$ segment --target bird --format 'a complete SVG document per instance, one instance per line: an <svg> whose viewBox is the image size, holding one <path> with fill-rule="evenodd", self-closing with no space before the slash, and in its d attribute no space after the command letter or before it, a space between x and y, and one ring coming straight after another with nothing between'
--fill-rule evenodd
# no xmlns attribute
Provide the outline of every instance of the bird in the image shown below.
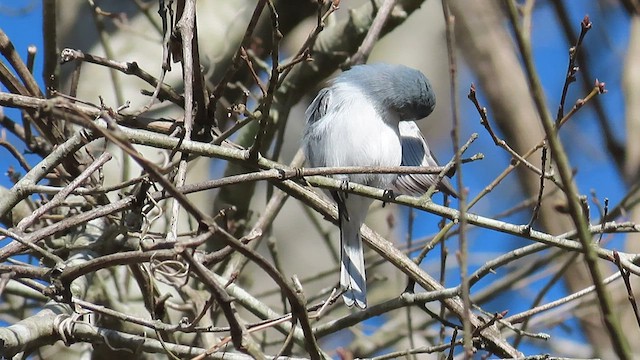
<svg viewBox="0 0 640 360"><path fill-rule="evenodd" d="M314 167L371 166L438 166L415 121L427 117L435 109L435 94L427 77L420 71L403 65L379 63L354 66L338 75L324 89L320 90L305 112L306 122L302 139L302 146L309 164ZM342 297L348 307L355 305L362 310L367 307L365 266L360 228L364 222L373 199L334 190L330 194L338 206L341 248L340 285L343 290ZM423 194L438 178L432 174L340 174L332 177L345 183L352 182L411 195ZM438 190L454 197L458 195L446 177L435 186Z"/></svg>

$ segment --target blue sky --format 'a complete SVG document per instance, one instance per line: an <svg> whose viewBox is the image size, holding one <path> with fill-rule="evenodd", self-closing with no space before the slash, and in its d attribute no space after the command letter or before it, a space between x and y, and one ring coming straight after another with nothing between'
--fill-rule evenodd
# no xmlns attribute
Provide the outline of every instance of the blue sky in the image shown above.
<svg viewBox="0 0 640 360"><path fill-rule="evenodd" d="M628 39L628 18L619 8L602 8L593 1L565 1L570 11L575 30L579 33L579 22L585 14L589 14L594 26L585 39L586 51L592 60L591 67L594 76L606 83L608 93L601 97L615 133L620 141L624 141L624 107L620 84L623 59ZM606 152L592 110L586 107L563 130L563 137L573 164L578 170L576 177L580 191L586 195L594 188L601 200L606 197L615 205L624 194L626 187ZM552 113L556 112L567 64L567 45L550 6L543 2L539 2L533 18L533 40L536 63L544 85ZM26 57L26 48L33 44L40 50L36 59L35 70L36 77L41 85L42 61L41 1L31 1L13 2L0 0L0 24L14 44L19 53ZM508 157L502 152L497 150L477 120L477 114L466 100L468 87L463 85L474 81L470 78L459 79L462 111L466 133L478 132L481 136L468 153L485 152L486 159L478 164L471 164L465 168L465 181L473 197L508 163ZM469 233L471 251L480 254L492 254L505 252L528 243L521 239L493 232L475 230ZM499 298L486 305L485 309L491 311L510 310L510 315L526 309L540 287L547 281L543 279L512 296ZM477 208L491 209L492 214L506 209L522 200L518 187L513 183L504 187L500 196L493 195ZM430 215L418 213L414 233L418 237L433 233L437 219ZM0 186L12 186L4 174L9 166L19 169L17 162L4 150L0 148ZM582 340L574 322L570 322L568 327L559 327L551 331L552 335ZM568 98L569 107L579 97L584 96L580 82L575 82ZM438 269L439 251L433 251L424 262L427 269ZM530 215L522 213L507 217L506 221L517 223L526 223ZM566 293L560 282L547 297L548 301L555 299ZM12 109L4 109L5 113L16 121L20 121L20 113ZM456 285L459 279L455 271L450 271L448 285ZM528 353L535 353L538 349L530 344L523 348ZM609 247L621 248L621 235ZM7 9L23 6L26 11L16 13ZM481 282L473 290L481 288L485 283ZM38 158L30 157L34 164ZM455 240L450 244L455 250Z"/></svg>
<svg viewBox="0 0 640 360"><path fill-rule="evenodd" d="M12 1L2 0L0 3L0 26L13 43L18 53L26 60L27 54L27 49L30 45L34 45L38 48L39 52L36 58L34 69L35 77L42 89L43 86L42 75L42 29L41 24L42 14L41 1L32 0L26 1ZM12 166L19 171L24 172L20 167L18 162L13 159L3 148L0 152L0 185L10 188L11 184L8 178L4 175L8 166ZM20 111L9 108L3 108L4 113L13 120L19 122L21 121ZM27 155L27 159L35 163L39 158ZM9 139L13 138L12 134L6 133ZM13 144L22 144L18 141L14 141ZM3 91L7 91L4 87L0 85ZM23 146L18 149L24 150Z"/></svg>
<svg viewBox="0 0 640 360"><path fill-rule="evenodd" d="M629 21L626 15L618 8L601 8L593 1L564 1L570 10L571 22L577 35L580 31L580 22L585 15L589 15L594 26L585 38L584 45L589 58L592 75L605 82L608 92L600 97L609 118L614 134L620 142L625 140L624 107L621 86L623 57L627 46ZM606 196L613 206L625 195L626 187L605 148L593 110L587 105L563 128L561 135L573 165L577 170L576 179L580 192L589 196L591 189L595 190L601 203ZM556 114L568 61L568 47L551 6L546 2L537 2L532 22L532 41L535 63L543 84L551 113ZM466 99L469 84L474 82L473 78L460 78L459 83L464 133L478 132L480 136L467 154L483 152L486 160L465 166L464 179L472 199L508 165L509 158L503 151L496 148L479 122L477 112ZM472 261L470 272L481 266L483 261L495 257L495 253L503 253L530 243L524 239L479 229L473 229L468 234ZM516 292L510 292L482 306L485 310L495 312L509 310L509 316L528 309L538 292L549 281L549 276L545 276ZM496 214L524 200L513 175L509 180L477 205L473 211L486 215ZM585 341L574 319L546 332L557 337L579 342ZM414 233L417 238L435 233L438 219L429 214L419 212L415 222ZM456 286L460 281L455 256L457 240L448 241L449 257L448 286ZM437 247L427 257L424 264L434 276L438 273L440 253ZM577 98L585 96L580 79L572 85L567 101L567 110L572 106ZM560 282L545 296L545 302L554 300L567 294L564 285ZM540 353L539 341L526 341L520 348L527 354ZM525 224L529 221L530 213L518 213L502 220L519 224ZM502 275L503 269L473 287L472 291L477 291ZM624 236L618 235L607 247L613 249L621 249ZM591 203L594 222L598 217L597 212ZM487 104L478 93L482 103Z"/></svg>

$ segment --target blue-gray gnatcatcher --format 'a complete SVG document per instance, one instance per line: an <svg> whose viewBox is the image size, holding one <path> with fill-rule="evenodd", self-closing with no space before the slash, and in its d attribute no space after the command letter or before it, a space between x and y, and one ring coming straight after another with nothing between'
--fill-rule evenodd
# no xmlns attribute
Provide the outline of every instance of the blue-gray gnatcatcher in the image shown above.
<svg viewBox="0 0 640 360"><path fill-rule="evenodd" d="M438 166L425 140L414 121L428 116L435 108L435 95L428 80L420 71L402 65L375 64L356 66L336 77L328 87L320 91L305 113L307 121L303 137L303 147L310 165L316 167L359 166ZM343 298L347 306L366 307L366 278L360 228L366 217L372 199L332 190L331 194L338 206L342 249L340 283L344 290ZM392 188L402 193L414 195L422 194L436 181L437 175L423 174L400 175L390 174L350 174L333 176L338 179L385 189ZM446 177L437 184L437 189L453 196L458 196Z"/></svg>

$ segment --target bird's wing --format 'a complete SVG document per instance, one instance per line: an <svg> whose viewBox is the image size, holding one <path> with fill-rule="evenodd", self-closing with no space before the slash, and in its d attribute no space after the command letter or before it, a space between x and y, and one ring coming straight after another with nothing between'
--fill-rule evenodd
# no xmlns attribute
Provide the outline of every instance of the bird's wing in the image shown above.
<svg viewBox="0 0 640 360"><path fill-rule="evenodd" d="M411 121L401 121L399 124L399 129L402 147L402 166L415 166L434 167L439 166L438 163L430 150L426 141L415 122ZM402 193L419 196L425 193L435 182L437 175L433 174L400 174L395 180L394 185L397 190ZM436 189L454 197L458 197L458 195L448 179L445 177L437 184Z"/></svg>
<svg viewBox="0 0 640 360"><path fill-rule="evenodd" d="M320 91L316 97L308 107L305 112L306 124L301 144L305 153L307 160L311 166L326 166L326 160L324 152L317 150L319 149L323 149L323 143L328 140L323 136L323 132L317 130L321 119L327 114L331 100L331 92L328 88Z"/></svg>
<svg viewBox="0 0 640 360"><path fill-rule="evenodd" d="M329 106L331 99L331 92L329 88L326 88L321 90L313 101L305 111L305 115L308 125L313 124L325 115Z"/></svg>

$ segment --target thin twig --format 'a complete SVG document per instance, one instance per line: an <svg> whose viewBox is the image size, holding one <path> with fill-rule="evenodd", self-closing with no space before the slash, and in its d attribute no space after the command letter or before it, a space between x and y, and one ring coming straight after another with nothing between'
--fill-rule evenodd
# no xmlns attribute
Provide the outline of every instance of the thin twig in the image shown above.
<svg viewBox="0 0 640 360"><path fill-rule="evenodd" d="M582 108L590 101L596 97L596 96L605 92L603 83L597 81L591 92L583 99L579 99L569 113L556 125L556 129L558 130ZM518 166L523 163L518 160L514 160L506 169L478 194L475 198L470 201L469 206L470 208L474 205L496 187L508 175ZM529 157L544 146L546 142L546 137L520 157L524 159Z"/></svg>
<svg viewBox="0 0 640 360"><path fill-rule="evenodd" d="M410 248L412 247L413 233L413 229L415 217L415 213L414 209L410 208L407 218L407 232L406 239L407 247ZM405 311L406 315L407 330L407 334L410 348L414 348L416 347L415 343L412 319L411 308L407 307ZM411 288L410 290L408 285L405 291L414 291L415 281L414 283L410 278L409 281ZM416 357L412 356L410 357L413 359Z"/></svg>
<svg viewBox="0 0 640 360"><path fill-rule="evenodd" d="M340 0L331 0L328 9L322 14L324 0L317 0L318 6L316 25L314 29L309 35L297 53L289 62L281 66L279 70L281 74L277 87L280 87L295 65L302 62L307 61L311 59L311 52L319 35L324 29L326 25L326 22L330 15L339 8Z"/></svg>
<svg viewBox="0 0 640 360"><path fill-rule="evenodd" d="M58 53L57 42L58 38L57 31L57 21L56 0L45 0L43 3L43 27L42 32L43 36L44 54L43 76L47 97L50 97L52 90L59 90L59 72L60 68L58 60Z"/></svg>
<svg viewBox="0 0 640 360"><path fill-rule="evenodd" d="M107 58L113 59L115 55L111 46L111 39L108 35L105 27L104 20L105 13L95 2L95 0L87 0L92 10L91 12L97 32L98 32L100 42ZM122 92L123 88L121 84L120 79L116 71L112 67L109 71L115 98L119 105L126 103Z"/></svg>
<svg viewBox="0 0 640 360"><path fill-rule="evenodd" d="M112 158L111 154L105 152L95 161L86 168L82 173L66 186L62 189L49 201L37 209L27 217L21 220L16 227L17 230L24 231L30 226L34 224L37 219L55 207L59 206L71 193L75 189L84 182L96 171Z"/></svg>
<svg viewBox="0 0 640 360"><path fill-rule="evenodd" d="M384 2L380 7L364 39L355 54L348 61L349 65L356 65L366 63L369 56L381 33L384 26L397 2L397 0L384 0Z"/></svg>
<svg viewBox="0 0 640 360"><path fill-rule="evenodd" d="M262 151L263 143L266 136L267 127L270 126L271 115L270 113L279 79L280 74L279 69L279 46L282 35L280 31L278 15L272 0L268 0L267 3L270 10L272 23L272 28L271 71L267 91L259 108L261 112L261 116L258 122L259 127L256 133L255 140L249 151L249 159L256 160L259 152ZM284 118L282 121L285 122Z"/></svg>
<svg viewBox="0 0 640 360"><path fill-rule="evenodd" d="M522 55L528 81L536 107L549 142L552 157L557 165L557 170L564 185L570 214L578 233L578 237L585 252L585 261L596 289L598 301L606 328L616 354L621 358L628 359L632 357L627 339L620 326L609 294L603 286L601 271L597 263L597 256L591 245L591 237L588 230L588 224L581 211L578 198L578 190L574 181L571 167L562 143L557 135L557 130L544 102L544 96L541 84L534 67L530 44L528 40L524 38L518 18L515 0L505 0L509 19L514 30L518 47Z"/></svg>
<svg viewBox="0 0 640 360"><path fill-rule="evenodd" d="M503 320L512 324L519 323L530 317L563 305L569 306L570 303L590 294L594 293L595 289L593 285L557 300L525 311L508 317ZM619 272L611 275L603 280L603 285L607 285L620 278L621 274Z"/></svg>
<svg viewBox="0 0 640 360"><path fill-rule="evenodd" d="M180 95L168 85L157 79L139 67L138 62L120 62L110 59L90 54L84 53L80 50L65 48L60 55L62 64L72 61L79 61L91 63L107 67L111 69L116 70L125 74L136 76L150 85L157 88L162 99L166 99L179 106L184 106L184 98Z"/></svg>
<svg viewBox="0 0 640 360"><path fill-rule="evenodd" d="M575 264L576 259L578 258L578 254L575 253L570 255L568 259L567 258L562 266L545 285L538 293L536 297L532 303L531 308L535 308L541 304L544 298L544 297L552 288L556 283L562 279L568 269ZM514 346L518 346L523 338L525 334L523 333L518 333L514 342ZM530 318L525 319L525 320L519 330L525 331L527 329L529 322Z"/></svg>
<svg viewBox="0 0 640 360"><path fill-rule="evenodd" d="M240 67L242 48L246 48L251 38L253 32L257 24L261 14L268 0L259 0L258 5L257 3L254 11L245 31L243 38L237 51L232 60L232 64L227 69L221 80L211 94L212 100L209 104L213 107L207 111L212 118L214 113L213 109L216 103L221 97L228 84Z"/></svg>
<svg viewBox="0 0 640 360"><path fill-rule="evenodd" d="M576 73L580 70L576 65L576 59L578 58L581 48L582 42L586 34L591 28L592 24L588 16L585 16L581 23L581 32L575 43L569 50L569 59L564 83L560 100L558 112L556 118L556 124L564 115L564 108L567 95L570 84L576 81Z"/></svg>
<svg viewBox="0 0 640 360"><path fill-rule="evenodd" d="M202 264L194 259L190 249L186 249L181 252L182 257L189 263L191 270L195 272L198 276L208 288L218 304L222 309L226 319L230 326L230 330L231 338L236 349L241 350L246 350L243 341L246 331L239 321L232 303L232 299L227 293L215 280L210 273L212 272Z"/></svg>
<svg viewBox="0 0 640 360"><path fill-rule="evenodd" d="M640 328L640 313L638 309L638 304L633 291L630 280L630 274L629 270L625 269L620 262L620 258L618 253L614 250L614 262L618 268L625 285L627 292L627 297L632 307L638 325Z"/></svg>
<svg viewBox="0 0 640 360"><path fill-rule="evenodd" d="M459 264L461 291L460 295L463 303L463 309L461 319L463 327L463 336L464 358L469 359L473 356L474 350L472 342L472 334L474 330L472 326L471 319L470 283L468 275L468 258L467 227L466 214L468 209L467 200L467 193L464 187L462 166L461 159L463 150L460 146L460 122L457 91L457 74L456 53L455 48L456 44L454 32L455 18L450 12L449 5L445 0L441 1L445 26L445 34L448 58L451 107L453 118L453 126L452 135L454 154L454 159L457 179L458 197L458 209L461 216L458 220L459 224L458 247L457 257ZM478 333L483 329L475 328L480 329Z"/></svg>
<svg viewBox="0 0 640 360"><path fill-rule="evenodd" d="M467 98L473 103L481 118L481 123L487 131L495 144L503 149L513 157L513 158L538 175L546 179L553 181L560 189L562 185L556 180L552 173L546 173L543 166L542 170L526 160L526 156L522 156L519 154L508 145L506 141L498 137L496 133L491 126L487 114L487 109L481 106L477 98L476 93L475 85L471 84Z"/></svg>
<svg viewBox="0 0 640 360"><path fill-rule="evenodd" d="M534 207L531 218L527 226L530 230L537 219L542 204L542 200L544 192L544 176L540 176L540 181L538 194L535 207ZM547 147L543 146L542 150L541 159L541 170L544 174L546 170L547 152Z"/></svg>

